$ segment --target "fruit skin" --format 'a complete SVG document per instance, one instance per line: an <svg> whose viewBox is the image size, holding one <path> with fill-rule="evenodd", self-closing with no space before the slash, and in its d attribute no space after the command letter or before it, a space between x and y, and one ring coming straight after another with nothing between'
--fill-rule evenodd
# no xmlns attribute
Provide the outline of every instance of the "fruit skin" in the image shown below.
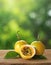
<svg viewBox="0 0 51 65"><path fill-rule="evenodd" d="M22 45L26 45L27 43L27 42L23 40L20 40L16 42L14 47L15 51L15 52L20 53L20 49Z"/></svg>
<svg viewBox="0 0 51 65"><path fill-rule="evenodd" d="M44 44L40 41L33 41L31 44L32 46L36 48L36 55L42 55L44 52L45 48Z"/></svg>
<svg viewBox="0 0 51 65"><path fill-rule="evenodd" d="M23 45L20 49L20 54L23 59L31 59L34 55L35 57L36 51L36 50L33 46L29 45ZM21 50L25 48L23 47L29 47L31 50L32 54L30 55L24 55ZM24 52L26 52L25 50Z"/></svg>

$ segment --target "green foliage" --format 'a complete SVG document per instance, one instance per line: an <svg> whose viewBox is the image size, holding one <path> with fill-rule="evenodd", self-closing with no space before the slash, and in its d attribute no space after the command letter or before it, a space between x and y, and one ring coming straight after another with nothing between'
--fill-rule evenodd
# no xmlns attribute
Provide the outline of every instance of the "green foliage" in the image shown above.
<svg viewBox="0 0 51 65"><path fill-rule="evenodd" d="M41 40L46 46L46 48L51 48L51 43L50 45L51 41L50 42L51 38L51 0L19 0L21 1L15 0L0 0L0 49L13 49L14 47L15 42L18 40L17 35L17 31L19 31L18 35L19 34L20 35L20 39L26 40L28 43L29 44L33 41L38 39L39 36L39 40Z"/></svg>
<svg viewBox="0 0 51 65"><path fill-rule="evenodd" d="M7 59L18 58L20 57L20 55L14 51L9 51L5 56L4 58Z"/></svg>
<svg viewBox="0 0 51 65"><path fill-rule="evenodd" d="M41 55L36 55L32 58L35 59L47 59L45 56Z"/></svg>

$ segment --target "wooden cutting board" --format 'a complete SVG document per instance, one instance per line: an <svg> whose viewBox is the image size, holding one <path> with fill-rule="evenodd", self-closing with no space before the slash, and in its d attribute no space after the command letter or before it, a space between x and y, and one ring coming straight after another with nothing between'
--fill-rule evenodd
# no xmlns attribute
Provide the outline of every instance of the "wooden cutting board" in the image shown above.
<svg viewBox="0 0 51 65"><path fill-rule="evenodd" d="M47 59L45 59L41 60L43 59L39 60L32 59L30 60L25 60L20 58L16 59L4 59L4 57L8 51L12 51L10 50L0 50L0 65L51 65L51 49L46 49L44 55L45 57L46 55Z"/></svg>

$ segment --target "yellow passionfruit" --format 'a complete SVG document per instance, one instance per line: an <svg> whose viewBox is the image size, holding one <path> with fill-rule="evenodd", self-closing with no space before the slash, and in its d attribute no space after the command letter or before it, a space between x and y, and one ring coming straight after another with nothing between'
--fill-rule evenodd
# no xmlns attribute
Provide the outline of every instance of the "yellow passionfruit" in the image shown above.
<svg viewBox="0 0 51 65"><path fill-rule="evenodd" d="M23 40L20 40L16 42L14 48L17 53L21 52L20 51L20 49L22 45L26 45L27 43L27 42Z"/></svg>
<svg viewBox="0 0 51 65"><path fill-rule="evenodd" d="M42 55L44 52L45 48L44 44L40 41L33 41L31 44L32 46L36 48L36 55Z"/></svg>
<svg viewBox="0 0 51 65"><path fill-rule="evenodd" d="M23 45L20 49L20 54L23 59L30 59L35 55L36 51L34 47L30 45Z"/></svg>

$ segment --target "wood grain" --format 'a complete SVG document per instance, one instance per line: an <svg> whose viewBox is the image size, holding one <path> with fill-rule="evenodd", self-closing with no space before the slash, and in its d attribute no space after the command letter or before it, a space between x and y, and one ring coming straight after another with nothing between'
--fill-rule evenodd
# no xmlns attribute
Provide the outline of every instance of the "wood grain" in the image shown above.
<svg viewBox="0 0 51 65"><path fill-rule="evenodd" d="M39 60L32 59L30 60L25 60L20 58L16 59L4 59L4 57L8 51L12 51L11 50L4 50L0 50L0 65L51 65L51 49L46 49L44 55L48 58L46 59L45 59L41 60L43 59ZM14 51L13 49L12 52L13 51Z"/></svg>

